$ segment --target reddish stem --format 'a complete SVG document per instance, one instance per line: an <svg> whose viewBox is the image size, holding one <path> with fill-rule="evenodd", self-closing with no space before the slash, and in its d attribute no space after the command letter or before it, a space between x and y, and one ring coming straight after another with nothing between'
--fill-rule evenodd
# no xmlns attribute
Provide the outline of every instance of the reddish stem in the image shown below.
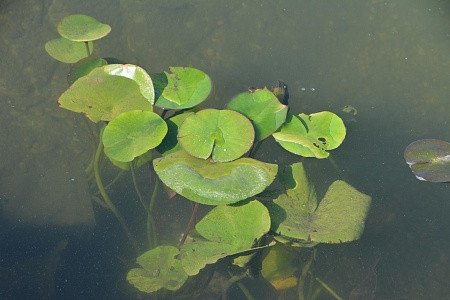
<svg viewBox="0 0 450 300"><path fill-rule="evenodd" d="M184 243L187 237L195 222L197 213L199 207L199 203L195 203L188 225L178 245L178 248L182 248L181 247Z"/></svg>

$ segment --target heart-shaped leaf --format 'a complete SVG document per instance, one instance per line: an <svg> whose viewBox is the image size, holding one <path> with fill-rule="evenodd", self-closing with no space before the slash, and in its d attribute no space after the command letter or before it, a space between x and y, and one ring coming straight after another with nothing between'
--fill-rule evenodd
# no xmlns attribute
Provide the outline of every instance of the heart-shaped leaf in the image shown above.
<svg viewBox="0 0 450 300"><path fill-rule="evenodd" d="M114 119L105 127L102 138L103 141L105 154L109 157L120 162L128 162L154 148L160 144L167 132L167 126L163 119L158 115L149 111L143 111L136 110L123 113Z"/></svg>
<svg viewBox="0 0 450 300"><path fill-rule="evenodd" d="M109 121L113 119L121 113L132 110L139 110L152 111L152 106L150 101L141 92L140 86L136 81L123 76L109 75L104 69L112 65L106 65L106 66L95 68L90 73L74 82L71 87L62 94L58 100L59 105L64 108L72 111L85 113L88 118L95 122L99 122L100 120Z"/></svg>
<svg viewBox="0 0 450 300"><path fill-rule="evenodd" d="M71 15L66 17L58 24L57 29L60 35L65 38L74 41L91 41L99 39L107 35L111 31L111 27L109 25L101 23L95 19L89 16L83 15Z"/></svg>
<svg viewBox="0 0 450 300"><path fill-rule="evenodd" d="M209 76L202 71L194 68L184 67L170 67L171 73L163 72L165 73L153 74L152 77L156 91L156 98L155 105L164 109L183 109L190 108L199 104L207 98L211 90L212 85Z"/></svg>
<svg viewBox="0 0 450 300"><path fill-rule="evenodd" d="M421 180L433 182L450 182L450 143L444 141L433 139L425 139L416 141L407 146L404 153L404 157L407 163L416 177Z"/></svg>
<svg viewBox="0 0 450 300"><path fill-rule="evenodd" d="M250 250L255 241L270 230L270 217L267 208L258 201L254 200L238 205L229 206L225 205L218 206L209 212L196 226L196 231L205 239L198 239L194 242L188 243L183 246L180 252L183 267L187 274L194 275L207 264L215 263L219 259L234 254Z"/></svg>
<svg viewBox="0 0 450 300"><path fill-rule="evenodd" d="M290 239L304 241L308 243L339 243L352 241L358 239L363 231L365 219L367 215L371 200L370 196L361 193L343 181L335 181L329 188L326 194L317 207L316 194L306 175L302 163L296 163L288 168L282 177L287 189L286 193L281 195L271 203L267 204L272 220L272 230L284 237Z"/></svg>
<svg viewBox="0 0 450 300"><path fill-rule="evenodd" d="M272 92L266 88L262 89L259 89L242 93L233 98L227 106L227 109L236 111L242 114L251 120L255 128L256 136L256 140L259 141L267 137L278 129L285 121L288 108L286 105L281 104L273 92Z"/></svg>
<svg viewBox="0 0 450 300"><path fill-rule="evenodd" d="M261 192L272 183L276 175L278 167L277 165L265 163L249 158L242 158L231 162L223 163L213 163L207 160L196 158L183 151L178 151L153 161L154 168L160 179L170 188L188 199L202 204L213 205L233 203L255 195Z"/></svg>
<svg viewBox="0 0 450 300"><path fill-rule="evenodd" d="M189 116L181 125L178 132L178 140L185 151L194 156L205 159L211 157L213 161L225 162L237 159L250 149L253 143L254 137L254 130L250 121L245 117L239 113L229 110L205 109Z"/></svg>
<svg viewBox="0 0 450 300"><path fill-rule="evenodd" d="M292 115L288 115L285 122L278 132L273 133L274 138L282 147L291 152L306 157L326 158L330 155L327 151L337 148L341 144L345 137L346 133L346 129L342 120L336 115L330 112L325 111L309 115L301 114L297 116Z"/></svg>

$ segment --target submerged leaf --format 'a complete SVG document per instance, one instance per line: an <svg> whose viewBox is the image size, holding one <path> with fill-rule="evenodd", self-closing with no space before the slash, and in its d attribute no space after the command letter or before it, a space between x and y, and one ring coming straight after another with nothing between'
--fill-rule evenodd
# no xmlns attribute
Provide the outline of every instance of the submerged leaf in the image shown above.
<svg viewBox="0 0 450 300"><path fill-rule="evenodd" d="M170 290L178 290L184 283L187 280L188 276L182 267L180 260L175 257L179 255L179 250L172 246L160 246L146 252L137 258L137 261L141 268L135 268L129 271L127 275L127 280L139 290L146 293L151 293L163 288Z"/></svg>

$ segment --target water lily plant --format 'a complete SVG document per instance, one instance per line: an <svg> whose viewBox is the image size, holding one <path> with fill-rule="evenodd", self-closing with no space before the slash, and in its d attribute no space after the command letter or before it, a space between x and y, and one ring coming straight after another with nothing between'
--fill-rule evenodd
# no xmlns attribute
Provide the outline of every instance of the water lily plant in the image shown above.
<svg viewBox="0 0 450 300"><path fill-rule="evenodd" d="M141 67L131 64L108 64L104 59L92 56L93 41L107 35L112 28L88 16L74 15L62 20L58 27L61 37L46 44L45 49L55 59L72 64L69 77L69 88L57 99L61 108L84 114L91 121L101 125L99 144L92 163L95 180L104 202L116 216L138 254L136 267L128 272L127 279L135 288L144 293L179 291L189 279L220 260L225 260L244 269L257 251L265 251L261 274L277 289L282 290L296 285L300 279L295 268L286 266L278 274L272 260L292 260L291 247L313 247L320 243L343 243L358 239L362 234L371 199L342 180L334 181L320 202L315 192L314 184L309 180L302 162L295 163L279 171L279 165L253 159L255 145L273 137L284 149L302 157L327 158L330 150L336 149L344 140L346 133L344 123L336 114L326 111L309 114L290 114L286 105L287 89L283 96L283 104L277 97L280 91L266 88L250 89L231 99L225 109L197 109L198 105L208 98L212 88L211 78L202 71L191 67L170 67L168 72L150 74ZM104 154L116 167L133 172L142 165L150 165L166 189L194 203L193 215L180 242L176 245L157 245L156 228L153 219L153 207L158 185L156 180L150 202L144 200L136 186L143 208L147 213L148 238L151 246L145 250L128 227L127 222L108 195L103 185L99 167L99 159ZM210 212L195 224L195 215L200 204L211 207ZM283 191L275 194L265 193L275 179L285 187Z"/></svg>

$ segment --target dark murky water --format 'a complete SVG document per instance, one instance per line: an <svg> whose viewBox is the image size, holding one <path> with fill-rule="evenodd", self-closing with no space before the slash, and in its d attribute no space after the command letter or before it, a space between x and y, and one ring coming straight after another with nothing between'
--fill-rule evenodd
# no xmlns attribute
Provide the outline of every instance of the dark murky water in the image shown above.
<svg viewBox="0 0 450 300"><path fill-rule="evenodd" d="M357 115L347 123L348 131L344 144L332 154L346 181L374 198L363 237L359 241L339 246L319 246L315 273L345 299L367 274L376 259L376 278L367 284L370 289L375 279L375 299L444 299L449 297L450 259L450 185L417 181L403 160L403 150L412 141L425 138L450 139L450 7L447 1L291 1L102 1L0 1L0 158L0 297L12 299L25 298L130 298L129 288L124 280L131 253L115 219L89 200L92 188L82 175L96 142L89 124L81 117L57 107L56 100L65 89L68 66L53 60L45 53L44 42L57 37L55 26L63 16L76 13L88 14L113 27L111 34L96 44L95 53L143 66L150 73L159 72L171 66L188 65L204 70L214 81L213 95L205 105L221 108L233 96L251 86L273 85L280 79L289 85L291 113L327 110L342 114L343 106L350 105L357 109ZM161 241L167 242L176 240L189 219L190 203L180 198L167 201L162 193L157 205ZM141 215L130 177L124 175L111 192L120 208L128 214L138 216L133 228L139 229ZM285 153L274 142L262 145L258 157L288 165L299 158ZM327 180L328 163L322 161L309 164L315 177ZM112 180L116 171L108 166L104 171L108 180ZM149 180L144 169L139 174L143 187ZM249 289L257 289L264 283L252 282ZM325 291L318 298L333 299Z"/></svg>

